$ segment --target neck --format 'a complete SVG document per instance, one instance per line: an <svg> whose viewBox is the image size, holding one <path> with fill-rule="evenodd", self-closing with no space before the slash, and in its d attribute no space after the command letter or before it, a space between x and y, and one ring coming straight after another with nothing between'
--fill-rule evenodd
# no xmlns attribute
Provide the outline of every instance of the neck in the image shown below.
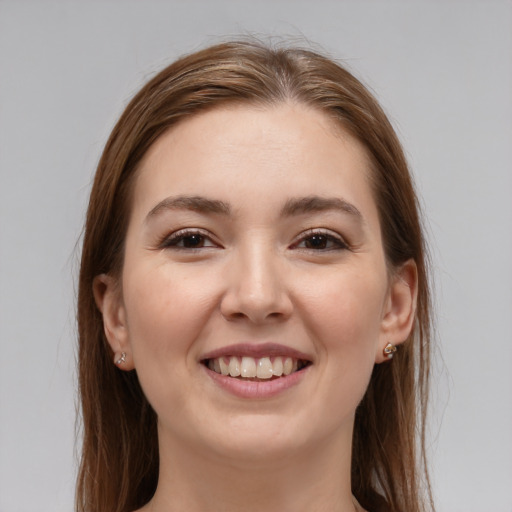
<svg viewBox="0 0 512 512"><path fill-rule="evenodd" d="M336 433L332 439L326 439L322 444L297 450L292 454L283 453L263 456L253 454L249 456L208 453L159 433L160 453L160 473L158 487L152 500L143 510L147 512L171 512L185 510L189 512L201 512L214 509L225 512L291 510L298 512L307 512L314 510L320 512L353 512L358 509L350 489L351 445L352 432L350 428L350 432Z"/></svg>

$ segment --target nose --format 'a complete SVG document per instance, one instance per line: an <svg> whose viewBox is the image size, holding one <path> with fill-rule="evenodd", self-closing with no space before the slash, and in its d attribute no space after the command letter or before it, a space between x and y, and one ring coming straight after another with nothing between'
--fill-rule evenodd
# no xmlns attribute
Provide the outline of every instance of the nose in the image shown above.
<svg viewBox="0 0 512 512"><path fill-rule="evenodd" d="M292 313L293 306L289 292L285 282L285 272L279 260L279 256L271 248L254 246L245 251L238 251L227 271L226 281L227 287L221 301L221 313L226 319L231 321L244 319L256 324L286 320Z"/></svg>

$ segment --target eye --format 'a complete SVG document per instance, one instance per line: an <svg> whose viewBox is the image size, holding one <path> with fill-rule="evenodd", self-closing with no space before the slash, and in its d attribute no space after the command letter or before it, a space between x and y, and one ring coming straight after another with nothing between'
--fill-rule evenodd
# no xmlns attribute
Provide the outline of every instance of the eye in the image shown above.
<svg viewBox="0 0 512 512"><path fill-rule="evenodd" d="M311 230L301 235L299 240L291 246L293 248L306 250L319 251L343 250L349 248L347 243L338 235L332 234L334 233L315 230Z"/></svg>
<svg viewBox="0 0 512 512"><path fill-rule="evenodd" d="M159 244L159 248L193 249L197 249L213 247L218 247L219 245L213 242L211 238L206 234L199 230L185 229L187 230L180 230L167 237Z"/></svg>

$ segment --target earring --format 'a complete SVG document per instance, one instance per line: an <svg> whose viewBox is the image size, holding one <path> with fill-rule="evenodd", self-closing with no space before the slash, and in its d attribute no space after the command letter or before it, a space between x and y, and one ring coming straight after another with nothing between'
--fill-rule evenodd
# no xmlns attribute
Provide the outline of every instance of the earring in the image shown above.
<svg viewBox="0 0 512 512"><path fill-rule="evenodd" d="M393 358L394 354L397 350L397 347L394 345L390 343L389 343L384 347L383 352L384 356L389 360Z"/></svg>
<svg viewBox="0 0 512 512"><path fill-rule="evenodd" d="M122 364L126 362L126 353L124 352L122 352L121 357L115 363L119 365Z"/></svg>

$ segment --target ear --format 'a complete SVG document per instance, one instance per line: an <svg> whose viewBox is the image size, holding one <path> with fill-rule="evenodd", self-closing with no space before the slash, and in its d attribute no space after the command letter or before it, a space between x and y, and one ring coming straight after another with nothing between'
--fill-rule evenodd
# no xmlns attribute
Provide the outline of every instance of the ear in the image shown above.
<svg viewBox="0 0 512 512"><path fill-rule="evenodd" d="M385 346L389 343L396 345L403 343L409 335L412 329L415 319L418 285L418 277L416 264L413 260L409 260L394 272L390 279L390 284L388 294L383 313L380 336L375 361L377 363L381 363L388 360L383 351Z"/></svg>
<svg viewBox="0 0 512 512"><path fill-rule="evenodd" d="M113 277L106 274L102 274L95 277L93 281L93 291L96 304L103 317L104 331L108 342L114 354L114 362L120 369L127 370L131 370L134 368L131 353L125 311L122 301L118 283Z"/></svg>

